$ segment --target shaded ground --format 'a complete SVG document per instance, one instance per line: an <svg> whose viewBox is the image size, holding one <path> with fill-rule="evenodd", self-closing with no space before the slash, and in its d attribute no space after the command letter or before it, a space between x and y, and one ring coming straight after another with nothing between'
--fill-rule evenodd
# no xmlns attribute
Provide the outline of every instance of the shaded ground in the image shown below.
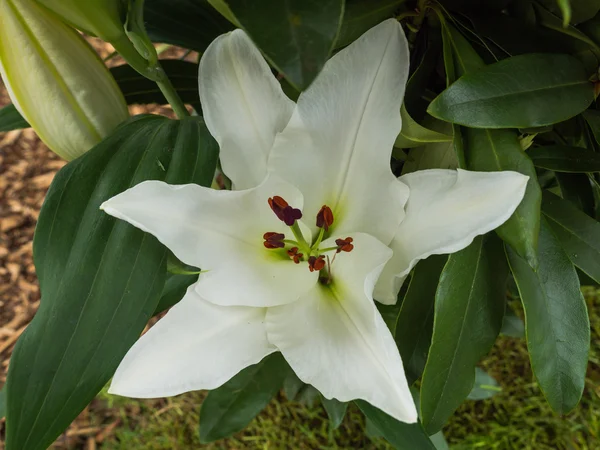
<svg viewBox="0 0 600 450"><path fill-rule="evenodd" d="M230 439L201 447L197 437L198 411L204 393L191 393L170 399L153 401L137 401L115 397L101 393L54 445L55 449L160 450L201 448L212 449L384 449L391 448L381 441L373 442L364 437L364 421L356 409L351 408L340 430L331 430L323 409L285 400L283 396L278 397L245 431ZM584 399L576 410L564 418L557 417L546 404L532 377L525 345L520 339L502 337L482 365L502 384L503 392L491 399L478 402L467 402L455 415L445 430L449 442L461 449L600 449L600 298L595 290L586 292L592 322L592 349ZM6 371L14 343L33 316L39 304L39 291L32 259L32 239L36 221L44 196L56 171L64 164L39 141L30 129L0 134L0 386L4 384ZM4 448L3 444L4 422L0 420L0 450ZM0 90L0 107L8 102L4 89Z"/></svg>

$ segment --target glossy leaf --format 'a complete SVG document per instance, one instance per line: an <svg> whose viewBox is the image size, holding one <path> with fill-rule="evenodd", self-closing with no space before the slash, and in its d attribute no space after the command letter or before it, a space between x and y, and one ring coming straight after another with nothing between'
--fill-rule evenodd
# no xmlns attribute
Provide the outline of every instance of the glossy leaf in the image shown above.
<svg viewBox="0 0 600 450"><path fill-rule="evenodd" d="M474 382L476 364L492 347L501 329L506 300L506 283L508 275L508 268L503 253L501 240L492 235L476 238L470 246L459 252L452 254L442 272L436 294L434 327L432 341L421 385L421 419L428 434L432 434L440 430L451 415L465 399L471 390Z"/></svg>
<svg viewBox="0 0 600 450"><path fill-rule="evenodd" d="M259 8L249 7L246 0L224 0L240 25L249 35L273 66L279 70L293 86L300 90L306 89L320 71L333 50L343 18L344 0L323 0L319 2L308 2L304 0L264 0Z"/></svg>
<svg viewBox="0 0 600 450"><path fill-rule="evenodd" d="M555 54L529 54L512 57L485 67L476 72L466 74L438 96L430 105L428 112L434 117L454 123L477 128L524 128L545 126L564 121L584 111L594 99L593 85L588 80L588 75L579 60L569 55Z"/></svg>
<svg viewBox="0 0 600 450"><path fill-rule="evenodd" d="M103 201L144 180L157 179L173 183L197 182L205 185L212 182L218 147L198 117L176 122L156 115L135 118L117 129L115 133L81 157L67 164L55 177L41 211L34 240L34 261L41 288L42 300L36 315L15 346L7 379L7 448L34 450L46 449L105 385L127 351L136 340L157 306L165 280L166 249L153 237L104 213L99 207Z"/></svg>
<svg viewBox="0 0 600 450"><path fill-rule="evenodd" d="M389 443L397 449L405 450L435 450L435 447L426 433L420 423L408 424L398 421L365 401L360 400L355 402L370 422L377 432L383 436Z"/></svg>
<svg viewBox="0 0 600 450"><path fill-rule="evenodd" d="M529 157L531 158L535 166L559 172L577 173L596 172L600 172L600 154L583 148L556 145L554 146L548 146L532 148L528 152Z"/></svg>
<svg viewBox="0 0 600 450"><path fill-rule="evenodd" d="M243 429L256 415L262 411L281 388L286 371L286 363L279 352L268 356L259 363L243 370L219 388L209 392L200 409L200 439L203 444L223 438Z"/></svg>
<svg viewBox="0 0 600 450"><path fill-rule="evenodd" d="M530 266L514 252L507 248L510 266L516 281L524 307L528 349L534 374L550 406L559 414L565 414L574 409L581 397L583 391L590 343L590 326L585 301L580 291L579 281L574 267L547 223L543 220L541 229L539 246L540 262L537 272L532 270Z"/></svg>
<svg viewBox="0 0 600 450"><path fill-rule="evenodd" d="M600 283L600 223L580 211L569 202L545 190L542 205L542 210L555 235L573 264L598 283Z"/></svg>
<svg viewBox="0 0 600 450"><path fill-rule="evenodd" d="M392 17L398 9L406 0L346 0L344 16L339 35L336 42L336 47L342 47L348 45L359 37L369 29L386 19Z"/></svg>
<svg viewBox="0 0 600 450"><path fill-rule="evenodd" d="M0 132L6 132L18 129L29 128L30 126L28 122L24 119L13 105L10 104L0 109Z"/></svg>
<svg viewBox="0 0 600 450"><path fill-rule="evenodd" d="M144 7L144 20L148 34L153 41L171 44L198 51L203 53L210 43L218 36L234 29L233 25L224 18L205 0L145 0Z"/></svg>
<svg viewBox="0 0 600 450"><path fill-rule="evenodd" d="M404 366L405 371L410 385L421 376L427 360L433 330L435 295L441 272L448 259L446 255L433 255L419 262L413 272L407 292L402 302L401 308L397 318L395 338Z"/></svg>
<svg viewBox="0 0 600 450"><path fill-rule="evenodd" d="M405 106L403 104L401 108L402 129L394 144L394 147L401 148L411 148L425 145L429 143L452 142L453 136L425 128L413 119L406 110Z"/></svg>
<svg viewBox="0 0 600 450"><path fill-rule="evenodd" d="M335 429L339 428L344 418L347 409L348 403L341 402L335 399L327 399L321 395L321 401L328 415L332 428Z"/></svg>
<svg viewBox="0 0 600 450"><path fill-rule="evenodd" d="M464 129L465 144L465 153L468 169L479 171L496 171L511 170L519 172L530 177L527 186L524 198L510 219L496 230L497 234L534 267L537 263L537 245L540 217L541 191L533 164L521 147L516 132L509 130L482 130L468 128Z"/></svg>
<svg viewBox="0 0 600 450"><path fill-rule="evenodd" d="M498 393L502 390L495 379L477 366L475 373L475 381L472 389L467 398L469 400L482 400L490 398Z"/></svg>

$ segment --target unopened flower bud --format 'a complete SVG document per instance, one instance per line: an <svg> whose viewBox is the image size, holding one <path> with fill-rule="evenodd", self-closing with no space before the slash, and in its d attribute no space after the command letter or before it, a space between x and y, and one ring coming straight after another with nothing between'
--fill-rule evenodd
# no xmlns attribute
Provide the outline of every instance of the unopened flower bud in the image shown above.
<svg viewBox="0 0 600 450"><path fill-rule="evenodd" d="M14 105L48 147L65 159L71 160L81 155L96 144L129 116L124 98L111 74L95 52L78 33L33 0L0 0L0 73Z"/></svg>

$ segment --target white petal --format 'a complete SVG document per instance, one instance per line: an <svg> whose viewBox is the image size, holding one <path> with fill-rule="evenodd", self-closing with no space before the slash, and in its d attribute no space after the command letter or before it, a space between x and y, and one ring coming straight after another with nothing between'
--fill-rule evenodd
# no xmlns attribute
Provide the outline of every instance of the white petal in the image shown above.
<svg viewBox="0 0 600 450"><path fill-rule="evenodd" d="M120 364L114 376L109 393L138 398L153 398L171 396L194 390L217 388L247 366L257 363L276 349L267 342L264 320L266 309L262 308L217 306L202 299L191 285L182 300L177 304L154 326L135 343Z"/></svg>
<svg viewBox="0 0 600 450"><path fill-rule="evenodd" d="M219 191L195 185L172 186L162 182L150 181L144 182L105 202L101 207L108 213L154 235L182 261L205 270L197 287L197 293L210 302L221 305L254 306L258 307L282 304L293 301L312 287L316 281L318 274L309 272L306 263L295 265L282 250L268 250L263 246L263 233L272 231L286 234L286 238L293 238L291 232L275 215L268 205L268 198L278 194L296 208L302 209L302 196L294 187L271 176L256 188L242 191Z"/></svg>
<svg viewBox="0 0 600 450"><path fill-rule="evenodd" d="M301 96L288 126L276 139L269 161L269 168L298 187L304 193L307 217L316 213L324 203L331 207L336 219L333 228L335 235L355 231L368 233L388 244L403 216L403 207L408 194L406 187L396 181L390 169L390 160L393 144L401 128L400 110L409 68L409 56L407 42L401 27L395 20L390 19L369 30L362 37L330 59L314 82Z"/></svg>
<svg viewBox="0 0 600 450"><path fill-rule="evenodd" d="M232 181L235 189L244 189L254 187L261 183L266 175L267 159L276 134L284 129L290 118L295 104L286 97L263 57L244 31L238 29L230 33L219 37L208 47L201 60L199 74L199 87L204 119L211 133L220 145L220 156L224 172Z"/></svg>
<svg viewBox="0 0 600 450"><path fill-rule="evenodd" d="M406 276L418 261L434 254L447 254L456 252L468 246L476 236L484 234L496 228L508 220L520 203L524 195L528 177L516 172L509 171L497 172L477 172L461 170L434 169L414 172L400 177L400 180L409 186L410 194L406 207L406 218L401 224L390 246L395 254L384 269L375 289L374 299L386 304L392 304L396 302L398 292Z"/></svg>
<svg viewBox="0 0 600 450"><path fill-rule="evenodd" d="M372 297L374 284L383 266L391 255L390 249L369 235L353 233L355 247L352 252L338 254L332 268L334 280L330 286L318 284L310 292L294 303L267 309L267 331L269 341L277 347L301 380L314 386L327 398L335 398L341 401L363 399L399 420L411 423L417 420L416 409L405 376L401 359L392 335L375 306Z"/></svg>

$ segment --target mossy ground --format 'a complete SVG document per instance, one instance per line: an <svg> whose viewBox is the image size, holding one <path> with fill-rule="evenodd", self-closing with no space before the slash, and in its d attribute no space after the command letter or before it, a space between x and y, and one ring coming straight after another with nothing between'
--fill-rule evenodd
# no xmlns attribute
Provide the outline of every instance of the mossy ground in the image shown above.
<svg viewBox="0 0 600 450"><path fill-rule="evenodd" d="M464 402L443 431L452 449L510 449L543 450L547 449L590 450L600 449L600 292L587 289L586 293L592 326L592 347L584 397L576 410L564 417L557 416L547 404L532 375L524 339L500 337L492 351L482 362L481 366L498 380L504 390L489 400ZM384 441L365 438L365 422L357 408L351 407L341 427L335 431L331 429L325 412L318 402L313 406L287 401L283 395L278 396L246 429L232 438L205 445L200 444L198 437L198 412L204 393L190 393L171 399L156 401L134 401L102 394L97 401L105 404L113 419L120 419L119 425L104 442L102 450L177 450L202 448L210 450L243 449L392 449Z"/></svg>

